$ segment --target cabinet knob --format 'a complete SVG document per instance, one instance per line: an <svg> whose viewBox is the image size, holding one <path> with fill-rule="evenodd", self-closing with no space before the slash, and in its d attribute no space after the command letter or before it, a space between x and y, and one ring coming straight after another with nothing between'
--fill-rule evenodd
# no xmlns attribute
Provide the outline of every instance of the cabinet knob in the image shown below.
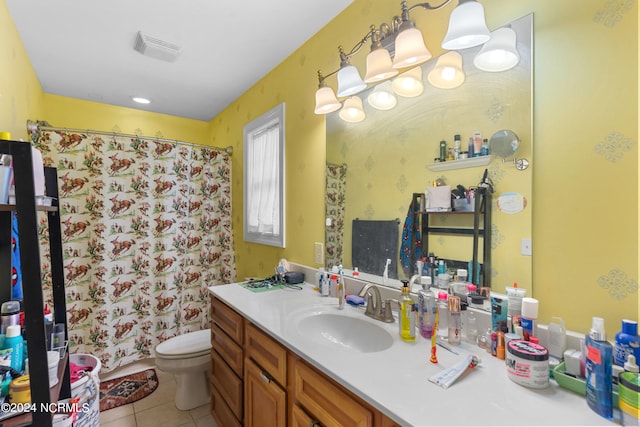
<svg viewBox="0 0 640 427"><path fill-rule="evenodd" d="M321 426L321 425L318 420L311 420L309 423L309 427L312 427Z"/></svg>

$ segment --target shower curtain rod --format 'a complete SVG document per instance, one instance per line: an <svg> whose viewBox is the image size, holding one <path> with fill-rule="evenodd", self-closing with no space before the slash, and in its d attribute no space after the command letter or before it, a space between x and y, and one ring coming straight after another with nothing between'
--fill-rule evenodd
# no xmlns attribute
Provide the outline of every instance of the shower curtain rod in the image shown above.
<svg viewBox="0 0 640 427"><path fill-rule="evenodd" d="M233 154L233 147L229 146L224 148L202 144L193 143L176 140L174 139L160 138L148 136L142 136L134 134L128 134L117 132L99 131L87 129L57 128L57 127L40 125L36 123L32 122L27 125L35 126L38 130L53 131L62 131L80 133L89 133L103 135L109 135L122 137L137 138L146 140L150 140L162 142L169 142L183 145L187 145L200 147L204 147L226 152L229 156Z"/></svg>

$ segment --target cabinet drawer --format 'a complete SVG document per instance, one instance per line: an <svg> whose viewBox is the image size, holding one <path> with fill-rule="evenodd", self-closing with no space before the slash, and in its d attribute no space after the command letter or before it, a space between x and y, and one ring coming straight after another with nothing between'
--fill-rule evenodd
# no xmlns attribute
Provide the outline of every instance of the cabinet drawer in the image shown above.
<svg viewBox="0 0 640 427"><path fill-rule="evenodd" d="M222 330L238 344L242 345L244 336L243 321L242 316L237 313L217 298L212 297L211 310L211 318Z"/></svg>
<svg viewBox="0 0 640 427"><path fill-rule="evenodd" d="M212 386L211 389L211 396L210 407L213 418L219 426L232 427L242 427L242 423L239 422L216 388Z"/></svg>
<svg viewBox="0 0 640 427"><path fill-rule="evenodd" d="M296 405L293 405L291 412L291 419L288 427L320 427L320 423L316 420L311 418L303 409Z"/></svg>
<svg viewBox="0 0 640 427"><path fill-rule="evenodd" d="M211 381L214 386L238 419L242 420L243 408L243 382L214 350L211 354L212 363L211 372Z"/></svg>
<svg viewBox="0 0 640 427"><path fill-rule="evenodd" d="M281 385L286 386L286 373L287 369L286 365L287 353L286 349L276 341L248 321L246 325L245 345L246 357L253 359L261 368L267 372Z"/></svg>
<svg viewBox="0 0 640 427"><path fill-rule="evenodd" d="M369 427L373 425L374 414L368 407L362 405L348 394L339 386L297 358L291 358L289 363L294 363L292 385L293 398L303 407L312 418L319 421L322 426L329 427Z"/></svg>
<svg viewBox="0 0 640 427"><path fill-rule="evenodd" d="M246 359L245 375L245 404L244 427L286 427L286 393L283 388L276 383L270 376L250 359Z"/></svg>
<svg viewBox="0 0 640 427"><path fill-rule="evenodd" d="M243 376L243 348L235 342L215 323L213 323L211 329L211 340L213 349L218 352L222 359L226 361L229 366L234 370L239 377Z"/></svg>

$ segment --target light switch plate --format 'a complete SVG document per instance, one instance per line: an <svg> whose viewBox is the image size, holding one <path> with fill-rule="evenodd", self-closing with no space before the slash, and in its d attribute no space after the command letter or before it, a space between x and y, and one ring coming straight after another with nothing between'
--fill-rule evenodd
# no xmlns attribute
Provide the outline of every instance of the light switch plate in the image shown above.
<svg viewBox="0 0 640 427"><path fill-rule="evenodd" d="M521 241L521 255L526 256L531 256L532 254L532 240L529 238L522 238Z"/></svg>
<svg viewBox="0 0 640 427"><path fill-rule="evenodd" d="M323 264L324 262L324 247L323 243L317 242L314 243L315 258L315 262L318 264Z"/></svg>

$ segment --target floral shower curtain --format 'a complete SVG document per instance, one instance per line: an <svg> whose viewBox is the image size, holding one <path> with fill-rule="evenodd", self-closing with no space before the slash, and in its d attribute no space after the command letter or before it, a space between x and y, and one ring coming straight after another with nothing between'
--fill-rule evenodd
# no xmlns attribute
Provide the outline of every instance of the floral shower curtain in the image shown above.
<svg viewBox="0 0 640 427"><path fill-rule="evenodd" d="M106 135L65 131L35 130L31 136L34 145L42 152L45 164L58 169L61 220L70 352L90 353L99 358L105 372L151 356L157 344L175 335L209 327L209 299L207 286L235 281L231 208L231 161L228 153L212 148L120 135ZM48 253L47 233L41 233L41 252ZM49 282L45 287L45 297L49 299ZM49 270L44 265L45 284Z"/></svg>
<svg viewBox="0 0 640 427"><path fill-rule="evenodd" d="M326 165L326 193L325 197L326 213L326 218L331 218L331 225L327 226L325 233L325 238L326 252L325 263L327 268L343 264L343 241L345 214L346 186L347 164L340 165L328 163Z"/></svg>

